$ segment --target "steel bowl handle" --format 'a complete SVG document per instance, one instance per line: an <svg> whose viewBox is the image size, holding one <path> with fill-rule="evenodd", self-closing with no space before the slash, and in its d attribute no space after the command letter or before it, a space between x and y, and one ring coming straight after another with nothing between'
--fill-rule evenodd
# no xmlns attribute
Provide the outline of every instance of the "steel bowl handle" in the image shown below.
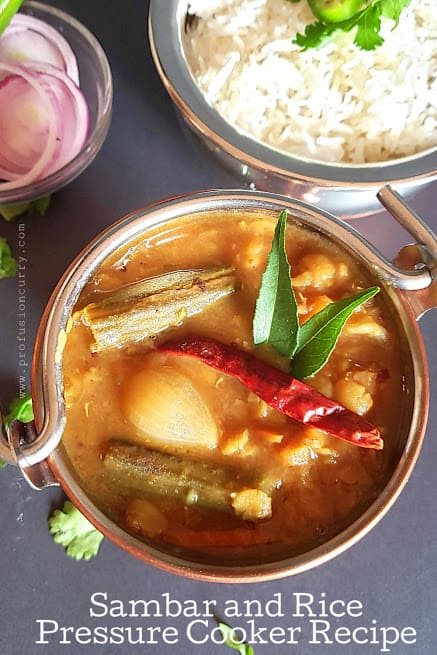
<svg viewBox="0 0 437 655"><path fill-rule="evenodd" d="M437 307L437 236L421 217L408 206L404 200L393 188L388 185L382 188L377 194L380 202L402 227L406 230L415 238L416 242L403 247L394 259L395 270L403 273L401 286L418 320L429 310ZM423 275L424 280L429 282L419 287L415 282ZM408 270L411 277L411 287L408 282Z"/></svg>

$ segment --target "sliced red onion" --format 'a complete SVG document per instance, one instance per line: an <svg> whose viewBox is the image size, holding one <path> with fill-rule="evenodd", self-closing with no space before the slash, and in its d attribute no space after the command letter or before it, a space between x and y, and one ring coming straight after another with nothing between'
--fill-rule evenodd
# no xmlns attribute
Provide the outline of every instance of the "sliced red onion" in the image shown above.
<svg viewBox="0 0 437 655"><path fill-rule="evenodd" d="M61 168L74 158L82 149L88 133L89 115L87 104L81 91L65 73L53 66L30 62L22 66L13 66L0 63L0 70L9 74L0 84L0 177L9 182L0 183L0 190L11 189L44 177ZM48 112L47 103L51 106Z"/></svg>
<svg viewBox="0 0 437 655"><path fill-rule="evenodd" d="M37 90L21 75L10 75L0 83L0 163L4 169L8 169L13 173L23 175L34 166L46 144L48 123L44 104L41 100L41 90ZM53 106L53 102L48 90L46 92Z"/></svg>
<svg viewBox="0 0 437 655"><path fill-rule="evenodd" d="M21 64L30 60L50 63L65 71L64 60L59 52L46 37L35 31L26 29L16 29L14 30L7 30L0 40L0 61L3 61L15 64Z"/></svg>
<svg viewBox="0 0 437 655"><path fill-rule="evenodd" d="M31 61L49 63L62 70L79 86L79 73L76 58L69 44L57 30L47 23L30 15L18 13L14 17L0 39L0 61L8 62L12 64L22 64Z"/></svg>
<svg viewBox="0 0 437 655"><path fill-rule="evenodd" d="M57 122L52 98L40 82L33 71L29 71L23 66L16 66L5 63L0 63L0 70L8 73L12 76L12 82L17 75L26 84L21 87L24 94L23 105L28 103L29 121L28 129L35 135L39 132L45 132L45 142L38 140L43 146L27 172L11 181L0 183L0 190L11 190L33 182L44 174L53 157L57 141ZM27 146L27 136L19 135L11 125L8 116L11 112L9 108L12 100L11 94L11 88L6 79L0 89L0 132L7 138L8 144L20 138L25 140ZM4 134L1 126L6 123L13 133ZM32 112L38 121L36 130L32 118ZM19 150L19 146L14 145L12 151ZM20 157L26 157L26 153L20 153ZM44 114L45 120L41 120Z"/></svg>
<svg viewBox="0 0 437 655"><path fill-rule="evenodd" d="M11 173L10 169L4 169L0 164L0 189L2 184L1 180L11 181L16 179L21 176L20 175L15 173Z"/></svg>
<svg viewBox="0 0 437 655"><path fill-rule="evenodd" d="M89 123L89 113L86 101L78 86L79 75L75 55L64 37L50 25L30 15L17 13L0 39L0 191L15 189L50 175L64 166L80 153L86 141Z"/></svg>
<svg viewBox="0 0 437 655"><path fill-rule="evenodd" d="M81 91L65 73L49 65L31 63L26 64L26 68L36 73L41 83L48 91L54 95L56 102L56 114L58 121L57 144L53 160L45 173L47 175L62 167L76 156L82 149L87 139L89 124L89 113L86 101Z"/></svg>

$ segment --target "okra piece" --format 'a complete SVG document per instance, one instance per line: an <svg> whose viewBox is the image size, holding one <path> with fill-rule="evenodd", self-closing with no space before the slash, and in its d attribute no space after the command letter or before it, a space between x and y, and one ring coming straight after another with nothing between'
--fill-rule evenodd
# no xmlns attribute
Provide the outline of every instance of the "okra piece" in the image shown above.
<svg viewBox="0 0 437 655"><path fill-rule="evenodd" d="M124 286L114 292L107 295L100 300L89 304L79 312L78 318L90 328L94 339L93 350L98 352L114 348L122 348L153 336L169 328L182 323L185 318L198 314L221 298L235 291L235 277L233 269L225 267L206 270L192 270L178 271L138 281Z"/></svg>
<svg viewBox="0 0 437 655"><path fill-rule="evenodd" d="M205 462L187 459L153 450L146 447L125 442L112 440L109 444L103 460L106 478L122 490L148 494L155 494L176 499L185 505L190 505L223 511L232 511L233 494L247 487L256 487L257 483L252 472L242 472L234 467L224 468L211 465Z"/></svg>

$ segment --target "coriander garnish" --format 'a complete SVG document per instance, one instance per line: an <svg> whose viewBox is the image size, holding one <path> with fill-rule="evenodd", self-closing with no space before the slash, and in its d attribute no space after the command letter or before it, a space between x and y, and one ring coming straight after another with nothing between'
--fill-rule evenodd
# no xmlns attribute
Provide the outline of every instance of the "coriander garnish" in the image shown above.
<svg viewBox="0 0 437 655"><path fill-rule="evenodd" d="M242 643L236 640L235 629L230 626L222 621L218 621L218 627L219 627L223 637L226 640L224 644L237 651L241 655L254 655L254 649L248 644L246 642Z"/></svg>
<svg viewBox="0 0 437 655"><path fill-rule="evenodd" d="M400 16L403 10L410 5L411 0L363 0L356 2L349 0L307 0L312 11L317 20L307 25L303 34L298 33L293 42L305 49L321 47L341 32L348 32L355 28L354 44L362 50L373 50L385 42L381 34L381 18L387 18L395 21L394 30L398 24Z"/></svg>

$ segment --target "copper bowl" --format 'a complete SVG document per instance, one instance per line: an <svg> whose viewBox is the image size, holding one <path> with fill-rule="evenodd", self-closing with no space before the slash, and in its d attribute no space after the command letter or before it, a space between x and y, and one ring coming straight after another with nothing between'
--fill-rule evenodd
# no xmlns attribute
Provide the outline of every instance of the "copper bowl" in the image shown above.
<svg viewBox="0 0 437 655"><path fill-rule="evenodd" d="M18 465L28 482L37 489L60 483L71 499L98 529L123 549L140 559L167 571L195 578L217 582L249 582L279 578L307 570L333 558L351 546L371 530L391 507L409 478L419 453L424 435L429 401L429 379L425 353L417 320L426 310L436 306L437 291L435 281L437 247L435 237L422 221L411 212L388 187L380 191L380 198L386 207L421 245L412 245L400 252L397 265L387 260L349 225L307 204L277 195L246 191L211 191L169 199L141 209L123 218L96 237L79 255L66 271L50 298L38 330L32 370L32 393L36 422L24 426L17 421L12 422L9 429L9 444L0 438L0 457ZM258 565L225 565L212 561L199 561L188 557L174 555L147 544L123 530L98 509L84 491L62 445L65 412L63 392L62 357L66 326L73 307L88 279L109 255L150 229L165 225L180 218L214 212L250 213L261 217L276 216L284 209L288 210L290 217L324 234L354 256L361 263L384 290L406 345L406 365L412 383L406 409L408 421L397 445L390 477L377 499L359 518L331 540L301 555Z"/></svg>

